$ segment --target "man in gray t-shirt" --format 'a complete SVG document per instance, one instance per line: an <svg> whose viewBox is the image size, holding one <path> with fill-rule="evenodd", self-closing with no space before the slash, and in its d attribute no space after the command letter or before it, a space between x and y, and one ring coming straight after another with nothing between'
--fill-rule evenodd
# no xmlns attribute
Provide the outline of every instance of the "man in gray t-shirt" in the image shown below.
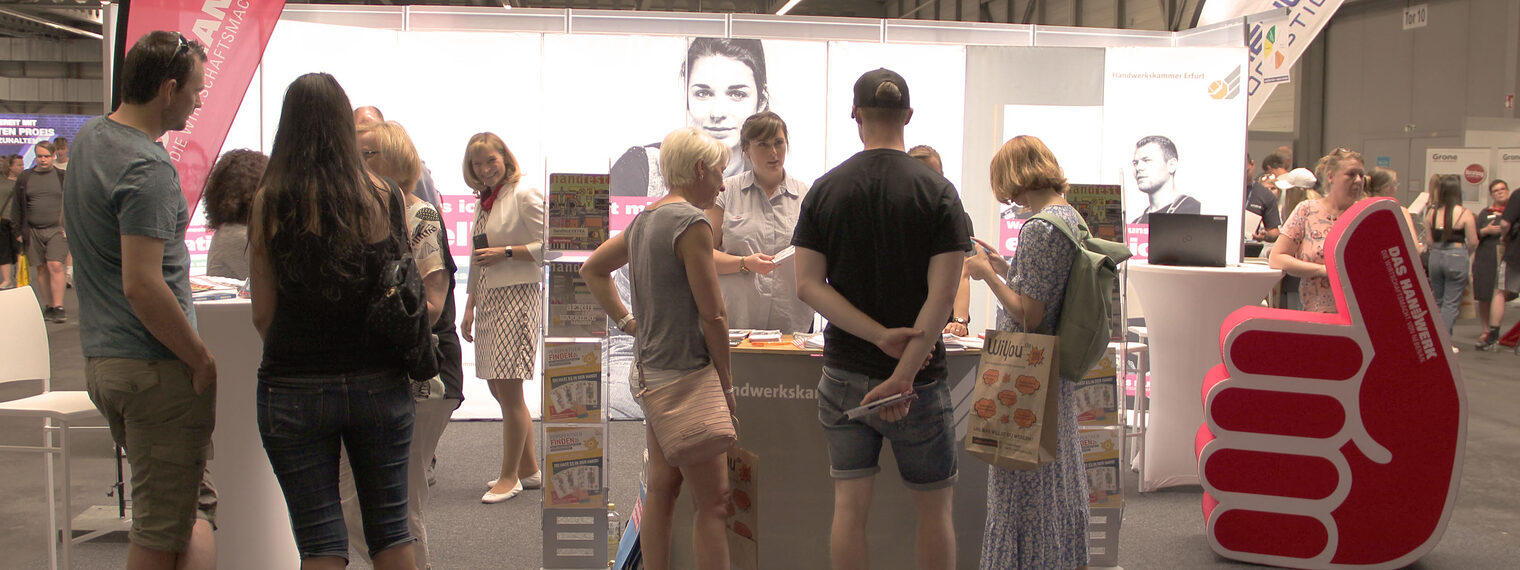
<svg viewBox="0 0 1520 570"><path fill-rule="evenodd" d="M23 242L27 259L35 269L35 281L39 283L45 310L44 316L54 322L65 322L63 299L65 284L65 263L68 253L66 240L61 225L64 173L53 165L53 143L42 141L34 146L35 160L34 167L23 172L16 181L14 204L17 231Z"/></svg>
<svg viewBox="0 0 1520 570"><path fill-rule="evenodd" d="M206 59L203 47L174 32L150 32L135 43L122 64L122 105L111 115L90 120L76 136L71 167L65 181L64 217L75 262L87 391L105 417L116 442L124 446L133 474L134 517L128 557L146 567L199 566L214 556L213 526L217 496L206 468L215 416L216 363L197 332L188 279L189 257L184 239L191 212L168 152L156 142L166 131L184 129L189 116L200 104Z"/></svg>

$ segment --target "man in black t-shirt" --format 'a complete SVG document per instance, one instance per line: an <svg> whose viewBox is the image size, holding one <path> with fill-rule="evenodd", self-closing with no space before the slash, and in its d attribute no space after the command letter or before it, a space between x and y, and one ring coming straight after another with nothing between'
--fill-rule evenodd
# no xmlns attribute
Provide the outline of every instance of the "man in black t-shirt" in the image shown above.
<svg viewBox="0 0 1520 570"><path fill-rule="evenodd" d="M1260 220L1257 228L1250 228L1254 240L1268 242L1275 242L1279 235L1279 228L1281 224L1281 217L1278 206L1278 197L1258 180L1253 179L1254 162L1247 154L1245 173L1245 210L1258 216Z"/></svg>
<svg viewBox="0 0 1520 570"><path fill-rule="evenodd" d="M955 568L955 540L951 516L952 489L957 475L957 447L941 330L949 317L964 254L971 246L959 197L952 184L904 151L903 130L912 114L906 81L894 71L880 69L866 73L855 83L852 113L865 148L815 182L803 203L792 244L797 247L798 296L830 321L825 331L824 368L818 391L821 422L825 430L836 494L831 541L833 567L868 567L865 529L882 438L891 441L902 479L914 491L918 517L918 558L921 567ZM900 394L917 396L851 420L844 413L865 403Z"/></svg>
<svg viewBox="0 0 1520 570"><path fill-rule="evenodd" d="M1505 304L1520 295L1520 192L1512 192L1502 215L1501 232L1506 249L1501 268L1501 287L1496 287L1493 294L1491 326L1497 327L1502 325ZM1480 349L1491 350L1498 345L1492 341L1478 345ZM1516 346L1515 352L1520 355L1520 345Z"/></svg>

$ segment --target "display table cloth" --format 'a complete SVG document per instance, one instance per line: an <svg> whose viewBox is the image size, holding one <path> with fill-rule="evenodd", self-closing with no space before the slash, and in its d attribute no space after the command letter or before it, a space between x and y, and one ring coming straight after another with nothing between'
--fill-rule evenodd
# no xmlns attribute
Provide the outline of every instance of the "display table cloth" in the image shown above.
<svg viewBox="0 0 1520 570"><path fill-rule="evenodd" d="M1200 484L1193 441L1204 419L1200 396L1204 377L1219 360L1219 330L1226 317L1235 309L1260 303L1283 273L1262 264L1247 264L1222 267L1185 267L1133 263L1127 269L1144 311L1148 330L1151 386L1148 423L1145 435L1143 467L1139 490L1143 492L1171 486Z"/></svg>
<svg viewBox="0 0 1520 570"><path fill-rule="evenodd" d="M257 372L262 356L262 341L251 321L251 300L242 299L196 303L200 335L216 359L218 367L216 425L213 435L214 457L209 464L219 495L216 538L217 568L224 570L259 570L296 567L300 560L292 532L284 498L262 445L256 417Z"/></svg>

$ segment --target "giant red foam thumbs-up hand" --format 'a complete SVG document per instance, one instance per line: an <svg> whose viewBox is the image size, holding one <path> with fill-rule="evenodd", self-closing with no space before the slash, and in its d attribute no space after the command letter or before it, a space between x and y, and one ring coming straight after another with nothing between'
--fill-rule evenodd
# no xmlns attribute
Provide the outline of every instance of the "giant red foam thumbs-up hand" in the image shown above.
<svg viewBox="0 0 1520 570"><path fill-rule="evenodd" d="M1456 498L1465 436L1465 393L1443 324L1398 207L1389 200L1364 200L1345 212L1331 231L1325 259L1339 313L1321 314L1249 307L1233 313L1221 329L1222 364L1210 372L1204 383L1205 422L1197 441L1209 543L1218 554L1239 560L1299 568L1397 568L1412 563L1435 546L1443 532Z"/></svg>

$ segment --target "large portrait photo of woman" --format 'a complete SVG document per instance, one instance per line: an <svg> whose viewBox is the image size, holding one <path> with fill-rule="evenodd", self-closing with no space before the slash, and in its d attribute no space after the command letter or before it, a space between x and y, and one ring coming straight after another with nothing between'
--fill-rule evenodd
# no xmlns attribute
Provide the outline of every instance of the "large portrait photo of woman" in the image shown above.
<svg viewBox="0 0 1520 570"><path fill-rule="evenodd" d="M770 109L765 52L761 40L737 38L702 38L691 39L681 70L684 91L687 125L698 128L731 148L731 159L724 174L726 178L750 169L740 150L740 127L747 118L756 113ZM658 164L660 142L630 148L613 164L611 172L611 195L662 197L666 192L664 181L660 178Z"/></svg>

